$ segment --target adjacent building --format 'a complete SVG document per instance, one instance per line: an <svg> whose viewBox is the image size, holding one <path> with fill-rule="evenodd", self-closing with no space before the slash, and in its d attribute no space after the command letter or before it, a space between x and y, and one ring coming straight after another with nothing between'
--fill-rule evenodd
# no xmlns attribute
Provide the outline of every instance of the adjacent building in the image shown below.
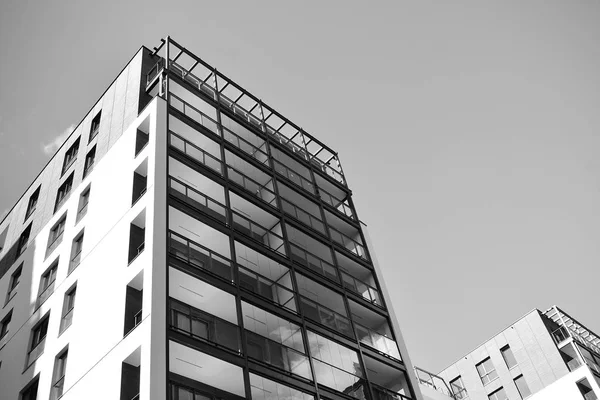
<svg viewBox="0 0 600 400"><path fill-rule="evenodd" d="M461 359L437 374L432 374L416 368L423 395L429 400L440 400L452 398L456 400L520 400L524 399L539 400L596 400L600 394L600 337L558 307L555 306L544 312L535 309Z"/></svg>
<svg viewBox="0 0 600 400"><path fill-rule="evenodd" d="M408 400L422 397L364 226L360 221L337 153L172 39L167 37L155 49L139 49L0 224L0 399L5 400L62 399L143 400L255 399Z"/></svg>

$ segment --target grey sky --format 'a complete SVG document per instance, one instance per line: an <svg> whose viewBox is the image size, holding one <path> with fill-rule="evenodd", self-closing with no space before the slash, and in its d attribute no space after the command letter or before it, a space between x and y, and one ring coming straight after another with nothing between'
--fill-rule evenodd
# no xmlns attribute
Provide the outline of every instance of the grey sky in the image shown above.
<svg viewBox="0 0 600 400"><path fill-rule="evenodd" d="M600 131L600 3L590 1L406 2L278 2L39 1L3 0L0 5L0 211L10 208L50 157L43 150L72 124L76 125L140 45L155 46L167 33L339 152L360 216L368 225L414 364L436 371L445 367L534 307L544 309L556 303L590 327L600 331L595 301L600 274Z"/></svg>

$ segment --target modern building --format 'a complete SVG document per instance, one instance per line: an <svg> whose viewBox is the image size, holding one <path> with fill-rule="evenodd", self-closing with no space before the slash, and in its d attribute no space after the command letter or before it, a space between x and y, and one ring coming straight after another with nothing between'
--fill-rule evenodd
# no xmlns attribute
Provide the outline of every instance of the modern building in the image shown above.
<svg viewBox="0 0 600 400"><path fill-rule="evenodd" d="M461 359L437 374L431 374L418 368L416 370L424 398L431 400L442 400L452 398L456 400L520 400L524 399L537 400L596 400L600 394L600 337L570 316L558 307L554 306L544 312L535 309Z"/></svg>
<svg viewBox="0 0 600 400"><path fill-rule="evenodd" d="M422 398L364 225L359 220L345 176L335 152L172 39L168 37L153 49L141 47L56 153L0 224L0 396L1 400L66 399L174 399L332 399L408 400Z"/></svg>

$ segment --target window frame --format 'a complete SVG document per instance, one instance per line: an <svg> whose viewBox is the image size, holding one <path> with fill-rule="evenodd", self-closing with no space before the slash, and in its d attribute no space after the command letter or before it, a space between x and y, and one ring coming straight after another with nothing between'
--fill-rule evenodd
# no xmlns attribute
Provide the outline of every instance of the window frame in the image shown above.
<svg viewBox="0 0 600 400"><path fill-rule="evenodd" d="M521 398L521 399L525 399L529 397L533 394L526 381L523 374L521 374L514 378L513 377L513 381ZM517 382L519 379L523 379L522 380L525 384L525 386L529 392L530 393L526 396L523 396L523 393L521 393L521 389L517 383Z"/></svg>
<svg viewBox="0 0 600 400"><path fill-rule="evenodd" d="M78 137L72 144L66 152L64 157L61 175L62 178L65 174L75 162L77 158L79 152L80 142L81 137Z"/></svg>
<svg viewBox="0 0 600 400"><path fill-rule="evenodd" d="M513 352L509 345L507 344L500 349L501 354L506 366L509 370L517 366L518 364ZM513 365L509 365L509 361L511 358L514 363ZM506 356L508 355L509 357Z"/></svg>
<svg viewBox="0 0 600 400"><path fill-rule="evenodd" d="M71 252L70 255L68 272L69 274L74 271L81 262L81 255L83 248L84 237L85 231L83 228L74 238L72 242ZM73 254L77 246L80 250L75 254ZM80 243L80 245L76 246L77 243ZM77 258L77 261L73 261Z"/></svg>
<svg viewBox="0 0 600 400"><path fill-rule="evenodd" d="M509 398L506 393L506 391L503 386L501 386L495 390L491 393L486 396L488 396L488 400L509 400ZM500 392L504 393L504 398L499 398L497 397Z"/></svg>
<svg viewBox="0 0 600 400"><path fill-rule="evenodd" d="M96 145L94 145L87 153L85 158L84 165L83 178L86 178L88 175L93 169L95 165L96 151Z"/></svg>
<svg viewBox="0 0 600 400"><path fill-rule="evenodd" d="M8 333L10 329L10 324L12 319L13 309L11 309L2 319L0 322L0 341L5 338L5 337Z"/></svg>
<svg viewBox="0 0 600 400"><path fill-rule="evenodd" d="M91 185L88 185L81 193L80 195L76 218L77 222L87 214L87 209L89 204L91 189ZM85 199L85 203L81 202Z"/></svg>
<svg viewBox="0 0 600 400"><path fill-rule="evenodd" d="M101 120L102 110L100 110L94 117L91 122L90 126L90 130L88 138L88 144L95 138L96 138L99 132Z"/></svg>
<svg viewBox="0 0 600 400"><path fill-rule="evenodd" d="M41 350L32 358L31 356L34 351L45 344L45 339L48 334L49 320L50 314L49 312L41 318L32 328L31 330L29 343L27 355L27 361L26 368L30 367L43 353L45 348L41 348ZM45 331L42 337L40 333L43 326Z"/></svg>
<svg viewBox="0 0 600 400"><path fill-rule="evenodd" d="M74 172L72 172L63 182L58 188L57 193L55 204L54 213L56 213L69 197L73 187Z"/></svg>
<svg viewBox="0 0 600 400"><path fill-rule="evenodd" d="M53 251L62 241L66 227L66 221L67 213L66 213L60 217L50 230L49 233L48 242L46 252L46 257L52 253ZM62 226L62 230L59 232L58 231Z"/></svg>
<svg viewBox="0 0 600 400"><path fill-rule="evenodd" d="M37 207L37 205L39 201L39 196L41 188L41 184L32 194L29 199L26 213L24 221L26 221L35 211Z"/></svg>
<svg viewBox="0 0 600 400"><path fill-rule="evenodd" d="M464 399L468 397L468 393L466 389L461 375L458 375L457 377L449 381L449 385L452 392L455 396L456 400L460 400ZM460 389L455 394L455 387ZM456 384L457 381L460 382L460 386Z"/></svg>
<svg viewBox="0 0 600 400"><path fill-rule="evenodd" d="M41 276L39 285L38 294L36 302L36 309L44 303L45 301L53 292L57 274L59 262L59 257L53 262L48 267ZM54 278L50 281L50 276ZM51 292L46 293L49 290ZM52 289L49 289L51 287L52 285Z"/></svg>
<svg viewBox="0 0 600 400"><path fill-rule="evenodd" d="M25 262L21 262L21 263L13 272L10 277L8 289L6 298L5 305L9 303L11 299L15 296L17 292L16 290L20 283L20 279L22 275L22 271L24 263Z"/></svg>
<svg viewBox="0 0 600 400"><path fill-rule="evenodd" d="M21 400L36 400L38 396L39 382L39 372L37 376L36 376L31 380L20 390L18 399ZM34 387L35 389L35 397L31 397L31 393L26 393L33 389Z"/></svg>
<svg viewBox="0 0 600 400"><path fill-rule="evenodd" d="M65 293L63 301L63 306L61 316L61 320L60 324L59 335L63 333L66 329L72 325L72 321L73 317L77 291L77 282L75 282Z"/></svg>
<svg viewBox="0 0 600 400"><path fill-rule="evenodd" d="M476 369L481 380L484 386L497 379L498 379L498 374L496 370L496 368L492 361L490 357L488 356L476 365ZM489 371L486 370L484 364L489 361L491 365L494 368ZM484 367L484 371L485 373L486 374L482 375L480 370L479 369L480 366ZM489 375L493 373L495 373L495 377L492 379L489 378ZM483 380L485 379L483 378L488 378L487 382Z"/></svg>
<svg viewBox="0 0 600 400"><path fill-rule="evenodd" d="M19 238L17 246L17 252L16 256L17 258L23 254L27 248L29 243L31 232L32 223L30 223L22 232Z"/></svg>
<svg viewBox="0 0 600 400"><path fill-rule="evenodd" d="M55 358L54 367L52 377L52 382L50 399L55 400L59 399L63 395L64 385L64 380L66 375L66 371L68 360L68 346L59 352ZM58 392L56 387L62 380L62 383ZM56 376L61 373L60 377Z"/></svg>

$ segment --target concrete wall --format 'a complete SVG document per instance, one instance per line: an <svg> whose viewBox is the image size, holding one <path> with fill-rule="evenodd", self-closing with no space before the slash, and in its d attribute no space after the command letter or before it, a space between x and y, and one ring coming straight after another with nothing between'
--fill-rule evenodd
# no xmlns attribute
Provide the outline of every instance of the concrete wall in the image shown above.
<svg viewBox="0 0 600 400"><path fill-rule="evenodd" d="M528 398L528 400L557 400L576 399L578 400L583 398L576 384L579 381L586 378L589 384L593 390L596 396L600 396L600 388L597 381L590 370L587 366L582 366L571 373L563 377L552 384L546 387L542 390Z"/></svg>
<svg viewBox="0 0 600 400"><path fill-rule="evenodd" d="M111 148L82 182L78 168L80 184L74 187L68 201L41 227L22 257L25 264L17 295L4 307L3 312L13 308L13 316L6 344L1 348L0 399L17 399L19 391L34 377L39 376L38 398L49 399L55 358L67 345L69 349L63 399L119 399L121 379L121 363L127 358L141 365L141 399L163 399L166 392L164 358L166 353L165 332L166 313L165 262L166 252L164 212L155 212L155 206L161 211L166 205L165 153L166 113L163 99L156 99L127 125L122 128ZM124 337L125 291L131 281L144 290L142 323ZM33 326L45 315L51 316L43 354L28 368L24 368ZM144 212L146 222L145 249L132 263L128 264L128 248L130 223ZM35 306L40 278L43 272L58 256L60 260L53 294L36 310ZM132 206L133 172L146 159L148 164L148 188L143 197ZM76 283L77 289L72 325L59 335L65 292ZM49 229L67 211L67 220L62 242L46 259L46 249ZM68 274L72 240L83 228L85 232L81 262L75 270ZM150 122L150 141L144 150L134 158L137 126L145 120ZM91 184L90 199L86 215L76 222L79 194ZM5 295L10 273L0 279L0 296ZM107 143L111 136L105 132L101 142ZM40 206L47 207L42 196ZM81 142L84 148L87 138ZM162 356L163 363L156 362ZM151 356L155 365L151 366Z"/></svg>

